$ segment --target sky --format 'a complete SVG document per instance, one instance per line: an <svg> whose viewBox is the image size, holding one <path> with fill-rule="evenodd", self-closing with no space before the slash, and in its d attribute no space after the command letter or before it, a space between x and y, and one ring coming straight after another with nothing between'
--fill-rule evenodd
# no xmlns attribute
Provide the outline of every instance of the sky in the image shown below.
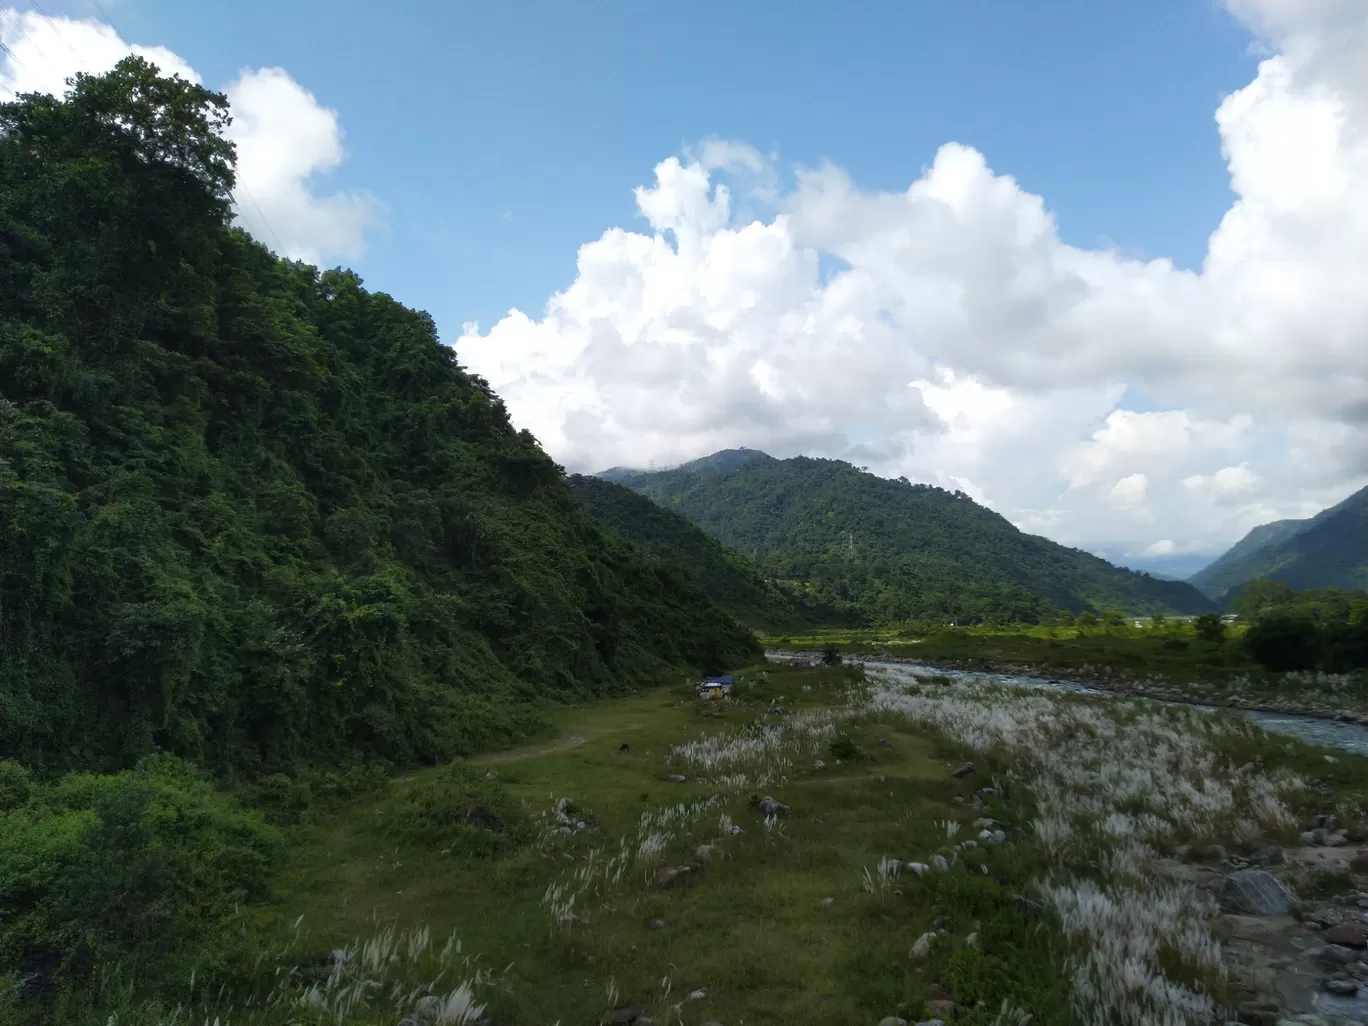
<svg viewBox="0 0 1368 1026"><path fill-rule="evenodd" d="M1023 528L1134 566L1187 573L1261 522L1316 512L1368 483L1368 6L1361 0L1180 0L1159 4L1101 4L1072 0L828 4L684 2L484 3L149 0L13 0L0 11L0 92L57 91L75 70L102 71L132 50L229 95L239 156L238 221L268 246L291 257L355 268L369 286L433 314L444 341L504 397L511 415L571 471L672 464L730 446L847 459L874 472L961 489Z"/></svg>

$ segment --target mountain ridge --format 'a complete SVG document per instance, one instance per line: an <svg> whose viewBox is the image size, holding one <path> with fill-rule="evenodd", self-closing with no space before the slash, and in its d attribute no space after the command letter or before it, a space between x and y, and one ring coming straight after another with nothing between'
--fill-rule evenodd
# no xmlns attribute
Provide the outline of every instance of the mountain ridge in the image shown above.
<svg viewBox="0 0 1368 1026"><path fill-rule="evenodd" d="M1368 586L1368 486L1310 518L1277 520L1254 528L1209 566L1187 580L1214 601L1227 602L1245 585L1262 577L1283 581L1297 589L1336 587L1350 589Z"/></svg>
<svg viewBox="0 0 1368 1026"><path fill-rule="evenodd" d="M1004 518L961 493L874 475L843 461L796 457L782 461L753 450L724 450L675 469L632 474L616 481L685 516L725 545L741 551L772 576L805 593L820 595L833 604L854 604L873 620L984 614L1006 618L1041 617L1055 607L1078 611L1119 606L1130 612L1204 612L1212 603L1186 582L1168 582L1115 566L1097 556L1019 531ZM746 453L738 462L731 454Z"/></svg>

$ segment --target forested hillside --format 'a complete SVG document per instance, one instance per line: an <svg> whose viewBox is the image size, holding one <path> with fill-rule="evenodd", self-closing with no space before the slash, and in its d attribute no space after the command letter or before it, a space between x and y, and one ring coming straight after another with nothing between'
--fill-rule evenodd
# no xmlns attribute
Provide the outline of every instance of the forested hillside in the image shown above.
<svg viewBox="0 0 1368 1026"><path fill-rule="evenodd" d="M1212 598L1229 603L1244 585L1257 579L1270 578L1300 589L1340 588L1349 589L1368 587L1368 487L1309 519L1279 521L1257 527L1212 564L1189 579L1191 583Z"/></svg>
<svg viewBox="0 0 1368 1026"><path fill-rule="evenodd" d="M433 760L514 737L532 726L529 699L625 689L685 667L714 671L757 655L752 637L675 571L650 562L597 526L529 433L516 431L486 383L460 369L428 316L364 288L353 274L282 261L230 225L235 153L222 135L227 101L130 58L105 78L80 77L66 100L32 95L0 107L0 749L39 770L121 767L154 750L172 751L220 769L249 773L377 756L399 763Z"/></svg>
<svg viewBox="0 0 1368 1026"><path fill-rule="evenodd" d="M836 615L830 611L802 607L792 598L766 582L747 558L723 545L682 516L621 485L592 476L575 475L568 478L572 488L595 518L608 530L628 540L654 559L678 567L704 594L749 627L773 631L796 630L818 622L829 623Z"/></svg>
<svg viewBox="0 0 1368 1026"><path fill-rule="evenodd" d="M1188 583L1163 581L1114 566L1097 557L1019 531L1004 518L959 493L877 477L841 461L804 458L778 460L745 449L745 460L721 452L701 463L663 472L622 474L621 483L684 515L717 539L749 557L767 574L819 602L854 609L871 622L901 622L909 619L986 618L1033 621L1054 609L1192 613L1208 610L1211 604Z"/></svg>

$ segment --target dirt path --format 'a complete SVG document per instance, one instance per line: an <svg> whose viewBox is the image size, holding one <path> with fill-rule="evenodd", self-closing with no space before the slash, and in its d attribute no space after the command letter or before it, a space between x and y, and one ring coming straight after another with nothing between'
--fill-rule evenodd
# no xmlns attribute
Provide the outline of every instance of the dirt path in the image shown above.
<svg viewBox="0 0 1368 1026"><path fill-rule="evenodd" d="M642 722L619 723L575 733L538 745L520 747L501 752L476 757L470 761L478 765L502 765L569 751L608 734L627 734L640 730L648 724Z"/></svg>

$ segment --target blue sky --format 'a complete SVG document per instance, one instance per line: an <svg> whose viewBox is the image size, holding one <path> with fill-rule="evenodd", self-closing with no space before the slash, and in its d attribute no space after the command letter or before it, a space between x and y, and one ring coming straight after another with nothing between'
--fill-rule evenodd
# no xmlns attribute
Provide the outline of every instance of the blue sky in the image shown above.
<svg viewBox="0 0 1368 1026"><path fill-rule="evenodd" d="M1249 32L1214 2L1114 3L1066 0L836 4L696 2L474 3L152 0L112 0L103 5L125 36L175 50L211 83L226 82L243 67L279 65L341 116L349 159L332 177L343 185L370 191L385 205L386 230L373 233L357 267L370 284L431 311L452 339L466 320L490 324L513 305L536 314L550 293L572 282L576 247L612 226L638 223L631 194L658 161L705 137L741 138L789 166L835 161L867 188L905 189L944 141L961 141L982 151L993 168L1048 199L1067 242L1196 265L1231 196L1212 116L1220 97L1250 80L1254 66ZM44 9L89 18L88 0Z"/></svg>

